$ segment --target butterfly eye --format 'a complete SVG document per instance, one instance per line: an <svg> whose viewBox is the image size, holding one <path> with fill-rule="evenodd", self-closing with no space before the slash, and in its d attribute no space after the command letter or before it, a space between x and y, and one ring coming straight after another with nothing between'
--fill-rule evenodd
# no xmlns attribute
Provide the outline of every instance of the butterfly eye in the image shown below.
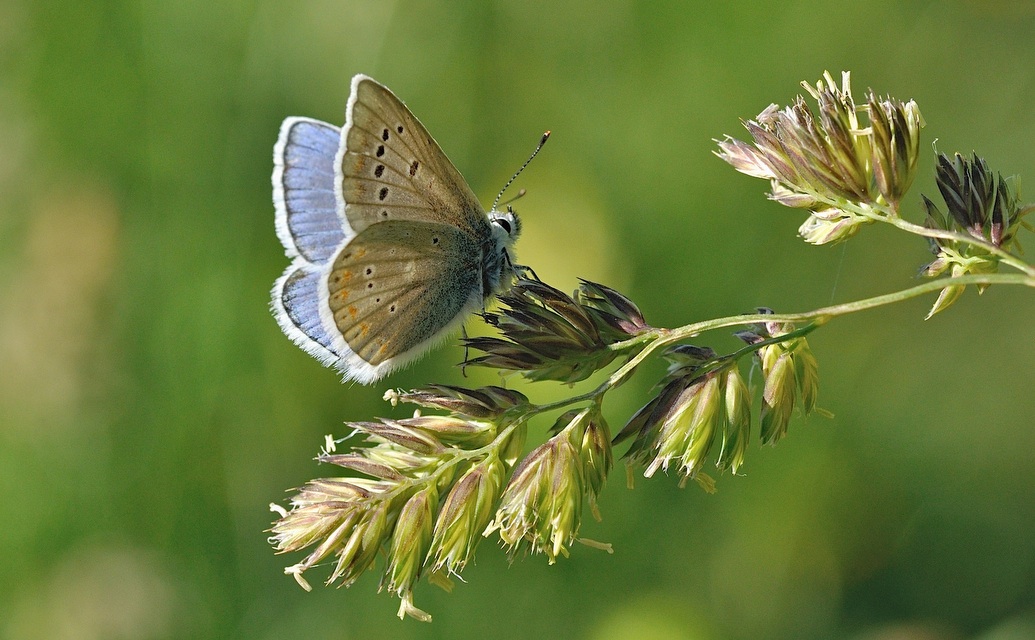
<svg viewBox="0 0 1035 640"><path fill-rule="evenodd" d="M504 229L508 235L512 233L512 227L509 221L503 218L498 218L493 221Z"/></svg>

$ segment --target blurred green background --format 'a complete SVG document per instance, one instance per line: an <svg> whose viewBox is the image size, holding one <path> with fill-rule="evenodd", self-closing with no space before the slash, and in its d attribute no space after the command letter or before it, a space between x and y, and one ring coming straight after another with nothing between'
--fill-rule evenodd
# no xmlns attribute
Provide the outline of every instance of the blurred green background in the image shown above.
<svg viewBox="0 0 1035 640"><path fill-rule="evenodd" d="M850 69L857 97L867 88L918 102L927 122L924 149L980 151L994 169L1034 179L1035 4L1028 2L526 2L352 2L0 0L0 595L0 638L290 638L846 638L862 640L1035 639L1034 295L1014 287L967 294L950 312L922 321L932 297L835 321L809 339L822 367L820 405L836 415L796 421L778 449L751 447L744 478L722 477L715 496L662 475L627 489L619 466L600 504L604 522L586 521L583 536L614 543L614 556L580 546L554 567L538 556L509 562L491 541L451 595L422 583L415 602L435 615L432 625L394 619L397 600L377 593L373 573L349 590L319 587L320 568L308 574L316 589L306 594L281 570L302 556L275 557L266 541L270 504L309 478L334 472L312 462L327 433L345 435L342 422L392 413L380 399L385 389L434 381L460 383L461 349L451 345L372 388L344 384L284 338L267 310L269 286L288 263L274 233L270 183L272 147L284 116L305 115L341 124L351 75L366 72L391 87L419 116L487 204L548 127L555 137L518 182L529 194L517 204L526 228L517 255L550 283L571 290L579 275L615 286L636 300L652 324L670 326L766 306L793 312L908 287L929 255L923 242L888 229L869 228L845 246L813 249L794 238L804 216L764 200L764 183L736 173L712 155L714 138L741 132L739 121L799 93L798 82ZM606 406L615 429L644 401L660 369L654 366L623 387ZM921 191L934 195L929 151L908 205L915 220ZM549 384L526 390L536 401L559 397L567 389ZM722 350L735 344L726 334L701 339ZM484 371L467 384L494 382Z"/></svg>

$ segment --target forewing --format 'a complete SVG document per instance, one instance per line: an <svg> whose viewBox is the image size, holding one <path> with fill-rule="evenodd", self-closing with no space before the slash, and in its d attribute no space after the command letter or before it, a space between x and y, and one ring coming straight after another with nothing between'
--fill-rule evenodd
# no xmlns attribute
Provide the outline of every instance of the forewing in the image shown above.
<svg viewBox="0 0 1035 640"><path fill-rule="evenodd" d="M309 263L316 264L328 260L342 243L345 237L342 222L337 211L335 187L335 159L339 146L341 133L338 127L312 119L294 117L284 120L274 151L274 169L272 177L277 233L289 256L300 256Z"/></svg>
<svg viewBox="0 0 1035 640"><path fill-rule="evenodd" d="M368 227L345 246L335 259L328 275L328 303L335 325L350 349L365 362L375 367L385 365L391 369L417 357L459 325L469 312L481 304L480 249L465 232L446 224L390 221Z"/></svg>
<svg viewBox="0 0 1035 640"><path fill-rule="evenodd" d="M373 224L390 220L410 220L451 224L478 238L485 238L490 231L485 213L469 186L425 128L390 90L367 76L357 75L353 81L338 157L340 176L341 200L344 204L344 216L352 230L357 234Z"/></svg>

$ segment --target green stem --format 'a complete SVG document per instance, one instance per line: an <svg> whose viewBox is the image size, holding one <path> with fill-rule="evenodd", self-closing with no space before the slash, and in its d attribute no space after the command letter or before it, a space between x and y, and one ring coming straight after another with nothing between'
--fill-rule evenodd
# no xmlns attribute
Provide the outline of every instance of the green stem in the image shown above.
<svg viewBox="0 0 1035 640"><path fill-rule="evenodd" d="M683 340L703 332L720 328L762 322L790 322L794 323L811 322L821 325L836 317L900 302L956 285L997 284L1016 284L1035 288L1035 277L1018 274L972 274L963 276L936 279L904 290L851 302L819 308L810 312L786 314L748 314L705 321L691 324L671 330L662 341L666 344Z"/></svg>
<svg viewBox="0 0 1035 640"><path fill-rule="evenodd" d="M899 229L925 237L943 239L966 243L979 247L996 256L1000 262L1015 268L1029 276L1035 277L1035 267L1029 265L1012 254L985 240L966 234L938 229L934 229L915 224L896 216L874 216L872 213L867 217L891 224Z"/></svg>
<svg viewBox="0 0 1035 640"><path fill-rule="evenodd" d="M820 308L809 312L785 314L746 314L697 322L673 329L653 329L629 340L611 345L614 350L629 349L646 342L645 346L596 388L583 394L546 404L534 406L527 415L531 416L586 401L597 401L606 392L622 384L640 364L658 350L671 344L686 340L704 332L727 327L769 322L811 323L787 334L772 338L772 342L779 342L808 333L836 317L900 302L956 285L999 284L1015 284L1035 288L1035 276L1016 274L973 274L957 277L941 278L929 281L904 290L860 300ZM752 345L741 350L745 352L757 350L760 345Z"/></svg>
<svg viewBox="0 0 1035 640"><path fill-rule="evenodd" d="M986 240L963 233L930 228L912 223L900 217L896 207L877 203L859 203L838 199L834 199L808 189L801 189L808 195L831 207L848 211L872 221L890 224L904 231L925 237L955 241L979 247L997 257L999 261L1012 267L1031 277L1035 277L1035 267L1029 265L1012 254ZM1023 215L1035 208L1035 204L1021 208L1018 215Z"/></svg>

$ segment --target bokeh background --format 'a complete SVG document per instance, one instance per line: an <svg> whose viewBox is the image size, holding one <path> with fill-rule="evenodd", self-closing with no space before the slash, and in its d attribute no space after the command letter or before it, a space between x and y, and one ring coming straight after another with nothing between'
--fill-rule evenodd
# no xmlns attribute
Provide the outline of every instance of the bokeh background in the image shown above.
<svg viewBox="0 0 1035 640"><path fill-rule="evenodd" d="M744 477L721 477L715 496L661 476L627 489L619 466L602 500L603 522L586 521L582 534L614 544L614 556L580 546L554 567L538 556L509 562L491 541L451 595L422 584L416 602L436 616L431 625L395 620L396 600L376 593L378 577L371 573L349 591L318 586L304 593L281 569L302 557L275 557L266 541L270 504L309 478L334 472L312 461L328 432L344 436L342 422L393 414L380 398L386 388L461 381L459 347L449 346L373 388L344 384L284 338L267 311L269 287L288 263L274 233L269 177L272 147L282 118L302 114L341 124L351 75L365 71L393 88L425 123L486 203L550 128L554 138L517 184L529 193L517 206L526 224L518 255L550 283L570 290L582 275L630 294L655 325L672 326L765 306L797 312L910 286L929 255L922 241L872 226L846 245L813 249L794 237L803 216L764 200L764 183L738 174L713 156L714 142L772 102L788 103L800 82L849 68L856 88L917 100L927 121L924 150L980 152L1003 173L1035 177L1035 5L1029 2L540 2L357 2L0 0L0 638L19 639L284 638L846 638L860 640L1018 639L1035 637L1035 324L1035 296L1014 287L970 292L949 312L923 322L930 298L837 320L809 338L821 366L821 406L835 415L796 421L778 448L751 447ZM613 395L606 408L615 429L644 401L661 368L654 366ZM917 216L920 192L934 193L929 151L908 207ZM540 401L561 396L564 386L514 383ZM724 333L700 340L722 350L735 343ZM472 373L469 384L494 383L492 374Z"/></svg>

